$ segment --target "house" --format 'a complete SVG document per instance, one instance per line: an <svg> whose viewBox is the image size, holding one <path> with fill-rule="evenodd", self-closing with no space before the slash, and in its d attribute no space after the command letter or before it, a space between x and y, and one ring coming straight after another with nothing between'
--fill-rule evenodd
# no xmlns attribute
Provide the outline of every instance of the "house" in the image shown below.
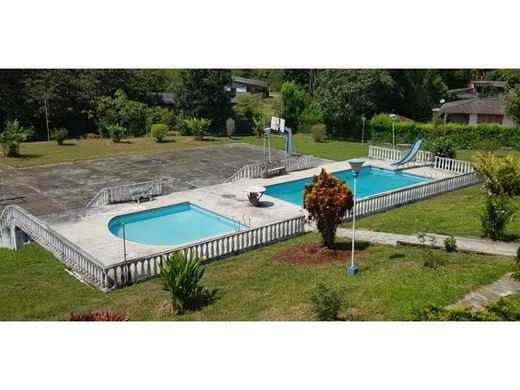
<svg viewBox="0 0 520 390"><path fill-rule="evenodd" d="M263 81L256 80L233 76L231 85L226 86L224 90L234 92L235 97L234 100L239 96L261 93L264 98L269 97L269 90L268 83Z"/></svg>
<svg viewBox="0 0 520 390"><path fill-rule="evenodd" d="M449 122L463 124L476 125L482 123L496 123L504 125L513 125L513 119L506 115L506 85L505 81L484 80L470 82L469 87L449 90L450 95L455 97L459 100L444 103L438 108L433 109L434 118L440 118L445 124Z"/></svg>
<svg viewBox="0 0 520 390"><path fill-rule="evenodd" d="M513 119L505 114L506 106L506 101L502 98L472 98L443 103L440 108L434 110L434 115L438 116L444 123L455 123L475 125L482 123L496 123L504 125L513 125Z"/></svg>

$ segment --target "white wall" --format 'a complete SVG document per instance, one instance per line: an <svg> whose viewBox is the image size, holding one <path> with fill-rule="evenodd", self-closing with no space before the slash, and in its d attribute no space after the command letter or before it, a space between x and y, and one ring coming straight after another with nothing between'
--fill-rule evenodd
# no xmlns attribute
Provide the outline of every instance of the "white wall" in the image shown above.
<svg viewBox="0 0 520 390"><path fill-rule="evenodd" d="M470 114L469 116L469 120L468 124L471 125L477 125L478 114Z"/></svg>

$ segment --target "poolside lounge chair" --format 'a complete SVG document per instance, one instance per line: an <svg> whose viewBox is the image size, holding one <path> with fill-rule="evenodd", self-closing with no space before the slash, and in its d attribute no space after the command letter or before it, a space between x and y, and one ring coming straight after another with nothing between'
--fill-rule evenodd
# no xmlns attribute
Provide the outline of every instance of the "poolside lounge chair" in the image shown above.
<svg viewBox="0 0 520 390"><path fill-rule="evenodd" d="M130 191L131 199L140 203L140 200L148 198L151 202L153 194L152 190L153 184L142 184L144 185L140 185L133 187Z"/></svg>
<svg viewBox="0 0 520 390"><path fill-rule="evenodd" d="M424 141L423 137L415 140L411 148L405 156L400 160L391 164L392 166L396 166L398 167L402 165L406 164L412 161L416 156L418 152L420 147Z"/></svg>

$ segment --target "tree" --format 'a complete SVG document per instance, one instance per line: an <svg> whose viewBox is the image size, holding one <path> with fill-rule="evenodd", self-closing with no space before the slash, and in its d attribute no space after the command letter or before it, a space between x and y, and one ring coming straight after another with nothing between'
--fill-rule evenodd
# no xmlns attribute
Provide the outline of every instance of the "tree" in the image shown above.
<svg viewBox="0 0 520 390"><path fill-rule="evenodd" d="M309 213L309 219L317 221L317 226L322 236L323 243L329 248L333 248L337 227L342 221L347 210L353 209L353 200L352 193L345 181L341 181L328 173L323 168L319 176L314 176L311 184L307 184L303 195L304 201L304 207Z"/></svg>
<svg viewBox="0 0 520 390"><path fill-rule="evenodd" d="M387 100L392 93L395 83L387 70L365 69L344 69L342 70L321 70L317 77L317 85L312 105L315 110L322 115L327 128L335 135L347 135L347 130L355 117L363 114L370 115L374 113L388 110Z"/></svg>
<svg viewBox="0 0 520 390"><path fill-rule="evenodd" d="M281 90L283 111L281 115L286 121L287 126L295 128L295 130L299 130L299 124L301 115L307 106L310 104L311 98L307 93L302 90L293 82L285 82L282 86Z"/></svg>
<svg viewBox="0 0 520 390"><path fill-rule="evenodd" d="M231 71L218 69L187 69L180 72L181 83L176 93L177 104L180 109L184 110L187 115L193 117L204 117L212 120L212 133L218 133L223 132L225 128L225 121L231 114L231 106L230 99L233 93L225 91L224 87L231 84Z"/></svg>

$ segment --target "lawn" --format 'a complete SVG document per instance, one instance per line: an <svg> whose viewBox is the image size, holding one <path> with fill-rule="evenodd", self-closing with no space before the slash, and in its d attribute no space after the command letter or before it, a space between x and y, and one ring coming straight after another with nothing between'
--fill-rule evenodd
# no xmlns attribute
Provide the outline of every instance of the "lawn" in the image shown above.
<svg viewBox="0 0 520 390"><path fill-rule="evenodd" d="M480 191L480 185L448 193L415 203L360 219L356 223L356 227L377 231L410 234L422 231L428 231L432 233L449 234L464 236L481 236L480 215L483 208L483 197ZM516 218L506 226L506 235L511 239L520 239L520 219ZM516 204L520 207L520 199L515 199ZM345 224L348 228L351 224Z"/></svg>
<svg viewBox="0 0 520 390"><path fill-rule="evenodd" d="M93 139L69 140L62 147L55 142L31 142L23 143L20 150L21 156L17 158L10 158L0 155L0 163L19 168L60 163L74 161L95 159L132 154L140 154L165 152L183 148L210 146L241 142L262 146L264 141L253 136L243 136L230 138L226 137L209 137L203 141L196 141L191 137L176 136L167 138L161 144L149 137L130 138L119 144L115 144L105 139ZM368 145L341 141L329 141L321 143L315 143L310 136L297 134L293 140L293 149L295 153L311 154L321 157L334 160L342 160L355 157L367 156L368 152ZM281 149L285 148L285 138L272 137L272 147Z"/></svg>
<svg viewBox="0 0 520 390"><path fill-rule="evenodd" d="M67 320L71 312L84 313L93 310L110 310L126 315L132 320L313 320L309 296L319 281L340 291L349 308L342 312L342 318L362 320L408 320L412 312L430 303L444 305L456 301L475 288L490 283L513 268L513 259L455 253L448 256L446 265L433 269L422 267L422 249L409 247L369 246L356 260L361 273L355 278L345 276L346 262L333 262L320 265L303 266L272 259L281 251L319 240L318 234L307 234L298 238L219 261L206 266L205 284L209 289L216 290L216 301L199 311L180 316L174 316L168 312L168 296L157 279L103 294L83 284L64 271L64 266L49 253L34 244L27 245L17 252L0 249L0 320ZM435 251L440 256L446 256L445 252Z"/></svg>

